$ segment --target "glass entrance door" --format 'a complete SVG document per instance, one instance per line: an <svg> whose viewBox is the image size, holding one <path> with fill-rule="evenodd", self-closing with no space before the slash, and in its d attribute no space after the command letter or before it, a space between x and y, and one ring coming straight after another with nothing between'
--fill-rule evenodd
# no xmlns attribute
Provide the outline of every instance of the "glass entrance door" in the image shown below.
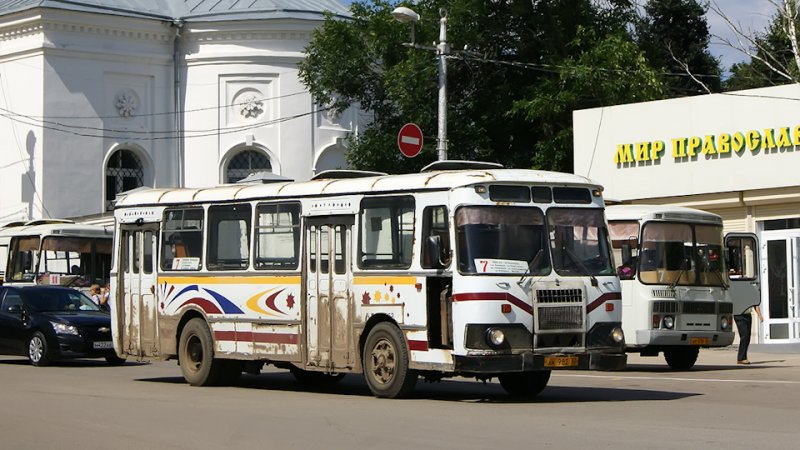
<svg viewBox="0 0 800 450"><path fill-rule="evenodd" d="M762 267L766 267L767 271L763 288L761 308L765 319L763 330L765 342L770 343L800 343L800 284L800 230L763 231L762 238Z"/></svg>

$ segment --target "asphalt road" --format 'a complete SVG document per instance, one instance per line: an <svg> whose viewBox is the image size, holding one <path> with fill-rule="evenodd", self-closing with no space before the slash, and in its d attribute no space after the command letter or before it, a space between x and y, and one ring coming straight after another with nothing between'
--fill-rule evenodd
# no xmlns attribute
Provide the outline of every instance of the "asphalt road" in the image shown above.
<svg viewBox="0 0 800 450"><path fill-rule="evenodd" d="M274 449L495 449L602 448L661 449L793 449L800 441L800 354L751 353L752 367L736 366L733 349L702 351L697 367L687 372L671 372L661 359L631 356L627 372L554 372L548 387L533 401L518 402L508 398L498 384L456 379L431 384L420 382L412 400L387 400L372 398L361 376L349 375L332 389L314 390L299 386L288 372L271 370L258 376L245 375L237 387L198 388L185 385L175 362L133 363L111 368L101 361L87 360L67 362L54 367L34 368L21 358L0 357L0 449Z"/></svg>

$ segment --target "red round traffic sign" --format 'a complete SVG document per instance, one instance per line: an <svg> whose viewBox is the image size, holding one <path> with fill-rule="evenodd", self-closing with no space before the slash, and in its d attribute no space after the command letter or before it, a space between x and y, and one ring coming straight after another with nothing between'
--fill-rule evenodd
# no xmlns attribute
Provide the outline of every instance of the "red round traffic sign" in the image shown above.
<svg viewBox="0 0 800 450"><path fill-rule="evenodd" d="M418 125L411 123L406 123L400 130L398 134L397 143L402 154L407 157L414 157L418 155L422 149L423 145L423 137L422 132Z"/></svg>

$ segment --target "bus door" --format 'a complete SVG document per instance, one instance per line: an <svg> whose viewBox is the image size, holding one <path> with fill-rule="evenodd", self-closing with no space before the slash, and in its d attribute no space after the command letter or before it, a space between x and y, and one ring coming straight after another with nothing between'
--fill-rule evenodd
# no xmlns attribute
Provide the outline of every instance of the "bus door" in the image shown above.
<svg viewBox="0 0 800 450"><path fill-rule="evenodd" d="M122 349L128 354L142 357L159 355L158 309L156 257L158 225L149 225L128 227L123 226L121 230L120 285L119 292L123 293L115 298L123 298L122 302L114 305L117 324L121 325Z"/></svg>
<svg viewBox="0 0 800 450"><path fill-rule="evenodd" d="M355 355L352 331L352 292L351 287L352 275L351 268L352 228L355 218L347 216L321 217L306 220L306 261L305 270L306 286L305 327L307 362L308 366L323 367L332 372L338 369L354 367Z"/></svg>

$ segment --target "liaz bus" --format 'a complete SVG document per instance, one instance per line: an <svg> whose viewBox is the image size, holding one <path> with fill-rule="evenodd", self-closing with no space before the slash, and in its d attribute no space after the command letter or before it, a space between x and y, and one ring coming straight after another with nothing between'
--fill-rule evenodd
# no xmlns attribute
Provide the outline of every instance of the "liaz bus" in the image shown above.
<svg viewBox="0 0 800 450"><path fill-rule="evenodd" d="M34 285L38 284L70 286L77 288L86 288L95 283L100 284L108 281L111 267L112 235L113 228L95 225L77 224L70 220L58 219L41 219L22 223L12 223L0 228L0 278L5 284L20 285Z"/></svg>
<svg viewBox="0 0 800 450"><path fill-rule="evenodd" d="M409 394L420 376L433 381L449 376L496 377L511 395L536 395L546 386L552 369L622 369L625 364L619 285L612 261L600 186L576 175L500 168L491 164L463 165L450 162L434 164L420 174L392 175L346 171L323 172L310 181L227 185L203 189L155 189L127 194L116 202L115 262L112 272L114 346L119 354L142 358L177 359L186 381L193 385L230 383L246 371L257 374L265 362L291 370L300 381L332 381L347 373L363 373L374 396L394 398Z"/></svg>
<svg viewBox="0 0 800 450"><path fill-rule="evenodd" d="M752 284L756 280L757 242L754 235L732 234L723 240L723 223L720 216L699 210L680 207L645 205L612 205L606 210L613 247L622 289L623 326L627 350L646 356L657 356L662 352L668 365L673 369L688 370L696 363L700 348L726 347L734 341L734 314L741 314L747 307L760 303L760 296L755 292L748 293L742 283Z"/></svg>

